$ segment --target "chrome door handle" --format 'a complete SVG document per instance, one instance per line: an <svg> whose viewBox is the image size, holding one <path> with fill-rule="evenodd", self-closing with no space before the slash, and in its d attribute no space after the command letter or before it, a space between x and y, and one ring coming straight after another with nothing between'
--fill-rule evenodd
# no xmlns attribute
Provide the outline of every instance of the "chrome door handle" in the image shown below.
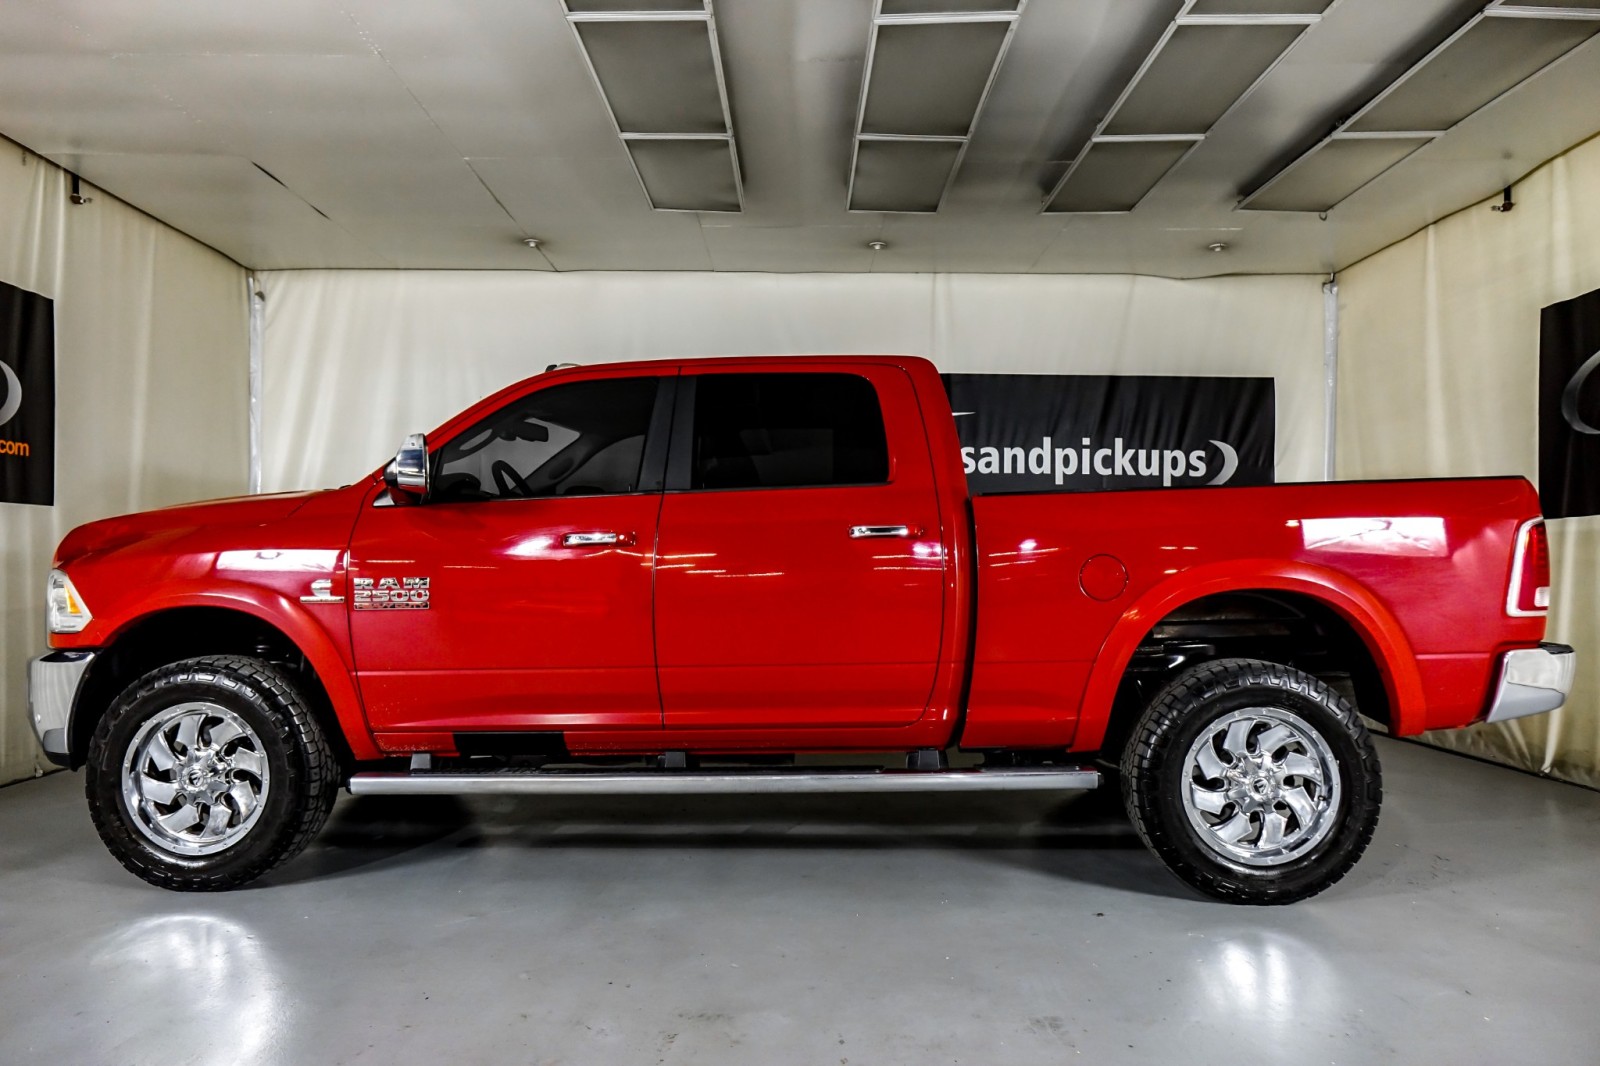
<svg viewBox="0 0 1600 1066"><path fill-rule="evenodd" d="M920 535L921 531L907 525L856 525L849 528L849 536L854 539L873 538L906 538Z"/></svg>
<svg viewBox="0 0 1600 1066"><path fill-rule="evenodd" d="M632 542L632 535L610 531L569 532L562 537L562 547L625 545Z"/></svg>

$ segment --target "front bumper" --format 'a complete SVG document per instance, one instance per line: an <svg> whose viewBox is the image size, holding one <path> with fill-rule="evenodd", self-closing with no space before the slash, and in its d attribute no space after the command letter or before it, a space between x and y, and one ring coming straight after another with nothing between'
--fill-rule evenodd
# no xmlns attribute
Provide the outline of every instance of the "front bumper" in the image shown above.
<svg viewBox="0 0 1600 1066"><path fill-rule="evenodd" d="M1498 722L1556 710L1564 704L1573 684L1576 658L1574 649L1565 645L1545 643L1536 648L1514 650L1504 654L1497 686L1483 722Z"/></svg>
<svg viewBox="0 0 1600 1066"><path fill-rule="evenodd" d="M31 661L29 668L29 715L35 733L48 758L57 765L66 766L70 763L70 724L71 716L84 675L97 655L93 651L53 651Z"/></svg>

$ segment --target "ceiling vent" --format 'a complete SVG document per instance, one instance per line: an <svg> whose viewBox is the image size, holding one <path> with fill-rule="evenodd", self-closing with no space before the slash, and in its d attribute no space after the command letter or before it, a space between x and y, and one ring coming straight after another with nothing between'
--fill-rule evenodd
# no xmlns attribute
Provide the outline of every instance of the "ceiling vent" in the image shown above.
<svg viewBox="0 0 1600 1066"><path fill-rule="evenodd" d="M954 181L1027 0L874 0L872 25L857 112L847 202L849 211L924 213L937 211Z"/></svg>
<svg viewBox="0 0 1600 1066"><path fill-rule="evenodd" d="M1131 212L1166 174L1201 143L1214 126L1266 76L1334 0L1188 0L1043 203L1045 212L1108 214Z"/></svg>
<svg viewBox="0 0 1600 1066"><path fill-rule="evenodd" d="M1365 104L1335 130L1244 198L1239 206L1252 210L1326 212L1473 114L1502 97L1600 32L1600 3L1542 0L1541 6L1515 5L1496 0Z"/></svg>
<svg viewBox="0 0 1600 1066"><path fill-rule="evenodd" d="M737 212L743 209L743 190L712 0L563 0L566 16L652 208L660 211Z"/></svg>

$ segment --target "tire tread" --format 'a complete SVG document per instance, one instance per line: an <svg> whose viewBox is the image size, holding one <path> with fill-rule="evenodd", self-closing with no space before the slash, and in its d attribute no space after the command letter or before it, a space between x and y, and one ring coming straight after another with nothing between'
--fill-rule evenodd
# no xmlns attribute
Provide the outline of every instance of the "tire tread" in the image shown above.
<svg viewBox="0 0 1600 1066"><path fill-rule="evenodd" d="M93 824L110 851L126 868L151 884L177 891L227 891L254 881L299 854L324 826L337 796L341 773L333 749L304 697L280 671L264 660L238 655L208 655L172 663L146 674L121 693L97 725L89 746L90 771L85 782ZM98 774L119 775L122 752L109 750L112 730L141 700L168 688L193 684L221 686L265 708L278 733L274 740L298 755L303 764L282 785L274 779L273 786L290 788L294 794L287 826L280 827L271 847L252 861L211 871L175 868L162 863L121 822L121 814L98 801L95 794Z"/></svg>
<svg viewBox="0 0 1600 1066"><path fill-rule="evenodd" d="M1290 666L1261 660L1236 658L1203 663L1178 676L1155 696L1139 720L1123 752L1120 764L1124 804L1138 836L1179 879L1206 894L1230 903L1264 905L1288 904L1313 896L1340 880L1355 864L1372 841L1382 797L1381 771L1374 746L1356 708L1317 679ZM1351 768L1351 783L1360 788L1374 815L1361 821L1354 839L1340 848L1337 860L1311 885L1282 885L1264 877L1246 887L1191 858L1172 837L1181 828L1164 824L1154 800L1170 750L1165 742L1178 722L1211 697L1260 686L1282 689L1317 703L1336 716L1361 753L1361 766Z"/></svg>

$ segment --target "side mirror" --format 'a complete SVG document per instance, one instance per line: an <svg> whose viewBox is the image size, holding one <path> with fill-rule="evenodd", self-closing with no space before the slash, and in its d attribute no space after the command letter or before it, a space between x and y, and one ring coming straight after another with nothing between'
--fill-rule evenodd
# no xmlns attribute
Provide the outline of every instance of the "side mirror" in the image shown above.
<svg viewBox="0 0 1600 1066"><path fill-rule="evenodd" d="M429 459L425 434L410 434L404 441L395 456L385 467L384 480L395 496L405 495L418 503L425 501L429 492Z"/></svg>

